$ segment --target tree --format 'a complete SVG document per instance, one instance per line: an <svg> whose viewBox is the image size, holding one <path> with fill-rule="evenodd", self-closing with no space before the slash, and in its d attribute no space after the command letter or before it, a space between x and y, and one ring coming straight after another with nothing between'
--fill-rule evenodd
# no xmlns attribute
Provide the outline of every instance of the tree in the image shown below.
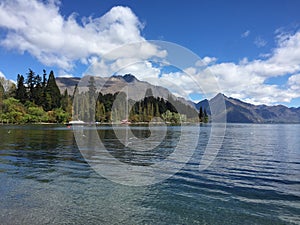
<svg viewBox="0 0 300 225"><path fill-rule="evenodd" d="M204 122L207 123L208 123L209 119L206 109L204 109Z"/></svg>
<svg viewBox="0 0 300 225"><path fill-rule="evenodd" d="M181 122L181 115L178 113L172 112L169 110L167 110L163 115L162 113L162 118L167 122L174 124L177 124Z"/></svg>
<svg viewBox="0 0 300 225"><path fill-rule="evenodd" d="M48 122L48 119L47 114L43 109L41 106L38 106L31 102L26 102L26 105L25 103L27 113L24 117L24 122L34 123L41 122Z"/></svg>
<svg viewBox="0 0 300 225"><path fill-rule="evenodd" d="M57 108L53 110L47 112L48 121L52 123L64 123L70 120L70 115L68 113L64 112L64 110L60 108Z"/></svg>
<svg viewBox="0 0 300 225"><path fill-rule="evenodd" d="M26 85L28 90L27 95L29 101L33 102L39 106L43 105L45 98L44 90L44 86L42 82L42 78L38 75L34 74L36 73L32 71L34 70L29 69L29 71L27 74Z"/></svg>
<svg viewBox="0 0 300 225"><path fill-rule="evenodd" d="M89 91L88 89L89 106L89 122L93 122L95 119L95 114L96 102L95 97L96 99L96 89L97 91L95 84L95 80L93 76L91 76L89 80L88 85Z"/></svg>
<svg viewBox="0 0 300 225"><path fill-rule="evenodd" d="M69 97L68 92L66 88L63 95L62 94L61 102L61 106L63 110L71 115L72 111L72 105L70 95Z"/></svg>
<svg viewBox="0 0 300 225"><path fill-rule="evenodd" d="M28 95L29 101L33 101L34 99L34 90L36 83L36 79L35 74L30 68L29 71L27 74L26 84L28 89Z"/></svg>
<svg viewBox="0 0 300 225"><path fill-rule="evenodd" d="M106 113L105 109L104 104L98 101L96 103L96 111L95 115L96 113L95 117L96 121L101 122L105 122L106 118Z"/></svg>
<svg viewBox="0 0 300 225"><path fill-rule="evenodd" d="M38 74L35 78L35 86L32 94L33 98L33 100L38 106L42 106L44 102L44 92L41 81L41 78Z"/></svg>
<svg viewBox="0 0 300 225"><path fill-rule="evenodd" d="M47 77L46 79L47 73L46 75L46 71L44 68L43 72L43 76L42 87L45 88L47 83Z"/></svg>
<svg viewBox="0 0 300 225"><path fill-rule="evenodd" d="M46 101L45 110L48 111L60 107L61 100L61 96L60 91L56 83L55 78L53 71L51 71L48 79L45 91L46 95Z"/></svg>
<svg viewBox="0 0 300 225"><path fill-rule="evenodd" d="M17 81L16 98L16 99L20 100L21 103L25 103L27 99L27 93L26 88L24 84L24 79L23 75L18 74Z"/></svg>
<svg viewBox="0 0 300 225"><path fill-rule="evenodd" d="M203 122L204 118L203 110L202 106L200 106L199 113L199 121L202 122Z"/></svg>
<svg viewBox="0 0 300 225"><path fill-rule="evenodd" d="M73 92L72 99L73 104L72 111L73 119L78 120L79 118L79 94L78 85L76 84Z"/></svg>
<svg viewBox="0 0 300 225"><path fill-rule="evenodd" d="M1 82L0 83L0 114L2 112L2 108L4 97L4 88Z"/></svg>
<svg viewBox="0 0 300 225"><path fill-rule="evenodd" d="M151 88L149 88L146 90L145 97L149 97L153 96L153 93Z"/></svg>
<svg viewBox="0 0 300 225"><path fill-rule="evenodd" d="M4 100L3 103L3 112L1 115L1 120L10 123L24 123L24 117L26 114L25 107L20 102L20 101L14 98L10 97L10 98Z"/></svg>

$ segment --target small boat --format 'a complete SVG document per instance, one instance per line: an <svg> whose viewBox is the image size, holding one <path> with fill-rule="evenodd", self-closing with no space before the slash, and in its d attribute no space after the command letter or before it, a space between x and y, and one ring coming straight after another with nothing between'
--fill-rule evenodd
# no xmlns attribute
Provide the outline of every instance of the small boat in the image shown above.
<svg viewBox="0 0 300 225"><path fill-rule="evenodd" d="M86 123L85 122L80 120L75 120L77 121L70 121L67 123L66 124L67 126L80 125L85 125Z"/></svg>

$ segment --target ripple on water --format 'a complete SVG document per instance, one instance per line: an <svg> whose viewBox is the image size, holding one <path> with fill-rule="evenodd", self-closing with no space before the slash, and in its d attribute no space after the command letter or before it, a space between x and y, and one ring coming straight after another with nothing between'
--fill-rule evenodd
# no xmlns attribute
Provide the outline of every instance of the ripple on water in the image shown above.
<svg viewBox="0 0 300 225"><path fill-rule="evenodd" d="M300 224L300 141L299 137L300 125L274 125L228 124L223 144L216 158L207 170L199 171L199 162L206 146L210 131L209 126L201 127L200 142L190 162L184 168L169 179L156 185L141 187L132 187L116 184L96 174L83 158L77 147L71 130L57 126L45 128L34 126L13 126L8 128L12 131L7 134L7 127L0 127L0 133L2 140L0 144L0 224L115 224L274 224ZM145 162L151 157L156 160L163 160L173 149L176 144L177 139L173 142L170 134L165 142L154 152L136 152L135 158ZM107 147L112 151L123 151L110 128L100 127L101 133ZM132 162L132 156L128 147L124 154L114 155L126 163ZM174 133L174 137L178 136L178 127L170 130ZM143 130L141 126L137 129ZM188 149L189 144L185 143Z"/></svg>

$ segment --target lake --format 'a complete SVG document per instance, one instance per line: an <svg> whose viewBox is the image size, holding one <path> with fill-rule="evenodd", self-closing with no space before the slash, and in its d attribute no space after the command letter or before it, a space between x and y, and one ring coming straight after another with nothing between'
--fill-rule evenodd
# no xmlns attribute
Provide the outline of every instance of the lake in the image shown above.
<svg viewBox="0 0 300 225"><path fill-rule="evenodd" d="M134 186L118 183L118 179L122 179L125 171L116 171L114 165L106 162L106 167L102 170L102 162L84 147L85 143L93 143L94 139L89 133L96 130L87 128L70 129L57 125L26 125L22 126L4 125L0 126L0 224L273 224L300 224L300 124L227 124L226 130L222 145L214 159L205 170L199 170L199 163L204 154L211 132L211 125L193 126L185 126L183 131L196 140L196 147L190 147L191 143L180 138L182 131L179 127L172 126L165 128L157 126L152 134L159 134L152 140L149 128L140 126L131 128L131 136L124 136L124 127L117 128L117 133L111 126L99 126L96 131L99 139L107 151L110 160L128 165L127 169L136 168L149 168L159 162L167 162L179 143L191 155L187 158L183 155L177 155L177 159L184 159L172 174L167 174L166 178L149 185ZM78 144L79 139L75 132L82 132L83 145ZM155 177L164 174L164 170L155 170ZM100 171L94 170L93 162L98 162ZM101 175L107 168L113 173ZM150 151L145 151L145 146L154 146ZM199 138L192 135L199 130ZM142 141L132 144L134 138ZM160 129L164 129L164 135L160 135ZM122 142L122 137L126 137L126 143ZM110 176L116 176L114 181Z"/></svg>

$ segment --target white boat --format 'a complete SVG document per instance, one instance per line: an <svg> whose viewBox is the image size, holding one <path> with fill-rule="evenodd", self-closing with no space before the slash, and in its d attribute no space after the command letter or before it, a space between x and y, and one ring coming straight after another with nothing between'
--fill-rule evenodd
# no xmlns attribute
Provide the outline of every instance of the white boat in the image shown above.
<svg viewBox="0 0 300 225"><path fill-rule="evenodd" d="M67 126L76 125L82 125L87 124L83 121L79 120L73 120L75 121L70 121L67 123L66 124Z"/></svg>

